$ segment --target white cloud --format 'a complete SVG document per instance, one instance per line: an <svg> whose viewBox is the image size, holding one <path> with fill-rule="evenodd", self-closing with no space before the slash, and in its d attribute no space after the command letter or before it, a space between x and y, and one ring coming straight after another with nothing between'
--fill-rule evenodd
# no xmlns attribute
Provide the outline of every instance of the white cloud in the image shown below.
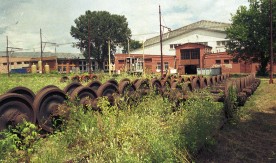
<svg viewBox="0 0 276 163"><path fill-rule="evenodd" d="M93 11L106 10L113 14L125 15L127 19L135 39L143 39L158 35L159 29L159 25L158 6L161 5L163 24L174 29L178 28L203 19L216 21L229 22L230 18L230 13L234 13L240 5L248 5L248 0L201 0L195 1L173 0L119 0L115 1L107 0L82 0L78 1L74 0L49 0L45 1L39 0L10 0L8 1L2 0L0 8L3 12L0 13L0 18L1 22L0 29L0 51L5 50L6 44L6 36L8 35L13 46L23 47L25 49L31 49L36 48L38 52L40 43L39 30L42 27L43 37L45 41L60 43L66 43L75 41L70 34L70 29L71 25L74 25L74 20L87 10ZM79 50L71 47L71 45L65 45L57 47L57 51L62 52L78 52ZM53 51L54 47L48 47L46 46L45 51ZM146 33L154 33L150 35L140 35Z"/></svg>

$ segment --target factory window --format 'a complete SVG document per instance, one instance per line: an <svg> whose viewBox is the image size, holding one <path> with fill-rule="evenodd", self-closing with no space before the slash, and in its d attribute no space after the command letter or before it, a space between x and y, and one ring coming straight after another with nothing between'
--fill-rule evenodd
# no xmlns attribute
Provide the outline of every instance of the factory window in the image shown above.
<svg viewBox="0 0 276 163"><path fill-rule="evenodd" d="M229 60L224 60L224 64L229 64L230 63Z"/></svg>
<svg viewBox="0 0 276 163"><path fill-rule="evenodd" d="M168 70L169 68L169 63L168 62L164 62L164 66L165 70Z"/></svg>
<svg viewBox="0 0 276 163"><path fill-rule="evenodd" d="M215 60L216 64L221 64L221 60L216 60L216 62Z"/></svg>
<svg viewBox="0 0 276 163"><path fill-rule="evenodd" d="M161 70L161 62L157 62L156 70Z"/></svg>
<svg viewBox="0 0 276 163"><path fill-rule="evenodd" d="M124 60L118 60L119 64L124 64Z"/></svg>
<svg viewBox="0 0 276 163"><path fill-rule="evenodd" d="M200 49L198 48L196 49L192 49L190 50L191 54L191 59L200 59Z"/></svg>
<svg viewBox="0 0 276 163"><path fill-rule="evenodd" d="M181 52L181 60L185 60L190 59L190 51L187 49L182 49Z"/></svg>
<svg viewBox="0 0 276 163"><path fill-rule="evenodd" d="M145 62L148 63L152 62L152 58L147 58L146 57Z"/></svg>
<svg viewBox="0 0 276 163"><path fill-rule="evenodd" d="M17 62L17 65L22 64L22 62Z"/></svg>
<svg viewBox="0 0 276 163"><path fill-rule="evenodd" d="M25 61L24 64L29 64L29 61Z"/></svg>
<svg viewBox="0 0 276 163"><path fill-rule="evenodd" d="M7 63L3 63L3 65L7 65Z"/></svg>
<svg viewBox="0 0 276 163"><path fill-rule="evenodd" d="M9 63L12 65L14 65L14 62Z"/></svg>

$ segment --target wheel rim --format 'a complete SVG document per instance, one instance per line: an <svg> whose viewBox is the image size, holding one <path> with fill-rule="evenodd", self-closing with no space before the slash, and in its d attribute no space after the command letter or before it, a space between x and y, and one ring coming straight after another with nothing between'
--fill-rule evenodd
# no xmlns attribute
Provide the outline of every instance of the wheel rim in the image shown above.
<svg viewBox="0 0 276 163"><path fill-rule="evenodd" d="M71 83L64 88L63 91L69 95L71 95L71 94L77 87L82 86L81 84L77 82L72 82L74 83Z"/></svg>
<svg viewBox="0 0 276 163"><path fill-rule="evenodd" d="M99 81L95 80L96 81L93 81L87 84L86 86L92 88L96 93L98 89L98 88L103 84Z"/></svg>
<svg viewBox="0 0 276 163"><path fill-rule="evenodd" d="M9 93L13 93L20 94L24 96L29 100L32 102L34 101L35 95L32 90L28 89L30 88L23 87L19 86L21 87L16 87L6 92Z"/></svg>
<svg viewBox="0 0 276 163"><path fill-rule="evenodd" d="M55 121L66 114L67 114L62 106L65 100L66 100L66 96L64 92L61 90L57 88L48 88L36 95L34 102L34 109L37 116L37 121L41 128L49 132L53 132L55 125Z"/></svg>
<svg viewBox="0 0 276 163"><path fill-rule="evenodd" d="M35 123L35 114L32 103L29 99L22 95L13 93L7 93L1 96L0 97L0 131L7 128L10 125L14 126L19 123L23 122L24 119L29 122Z"/></svg>
<svg viewBox="0 0 276 163"><path fill-rule="evenodd" d="M69 99L73 102L75 102L77 98L78 100L78 104L80 104L84 106L84 107L88 107L86 106L89 105L93 103L93 102L97 97L97 93L92 89L89 87L81 86L77 88L72 92L72 93L70 97L72 97ZM96 106L91 106L94 107Z"/></svg>

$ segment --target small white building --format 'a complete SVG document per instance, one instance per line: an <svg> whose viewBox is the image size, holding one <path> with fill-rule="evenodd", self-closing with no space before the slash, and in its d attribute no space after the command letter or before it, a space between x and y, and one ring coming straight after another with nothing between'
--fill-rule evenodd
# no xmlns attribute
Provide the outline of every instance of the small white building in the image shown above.
<svg viewBox="0 0 276 163"><path fill-rule="evenodd" d="M163 34L162 40L163 52L164 55L175 55L175 47L187 43L198 43L206 45L212 47L212 53L225 52L225 46L228 40L226 38L226 33L225 29L231 25L228 23L209 21L204 20L191 24ZM160 55L160 35L146 40L144 44L144 54ZM137 49L130 52L132 54L143 54L143 48Z"/></svg>

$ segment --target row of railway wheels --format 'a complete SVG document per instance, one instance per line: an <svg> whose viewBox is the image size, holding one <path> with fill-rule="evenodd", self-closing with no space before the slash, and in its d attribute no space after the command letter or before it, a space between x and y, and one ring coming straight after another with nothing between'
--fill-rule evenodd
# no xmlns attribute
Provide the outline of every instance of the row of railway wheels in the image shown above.
<svg viewBox="0 0 276 163"><path fill-rule="evenodd" d="M91 75L80 75L82 76L77 75L73 76L69 79L69 77L65 76L64 76L60 78L60 82L65 82L69 81L76 82L80 82L82 81L87 82L91 80L97 80L98 78L98 76L94 74L89 74Z"/></svg>
<svg viewBox="0 0 276 163"><path fill-rule="evenodd" d="M260 79L256 79L254 74L252 74L245 77L243 77L236 79L230 83L236 88L237 94L237 101L239 106L243 106L248 98L249 97L255 92L257 88L260 84Z"/></svg>
<svg viewBox="0 0 276 163"><path fill-rule="evenodd" d="M126 78L118 82L113 78L102 84L100 81L96 80L90 82L85 86L78 82L73 82L69 84L62 90L53 85L49 85L43 88L35 94L29 89L25 87L16 87L8 91L7 93L0 96L0 131L6 128L10 125L15 125L21 122L25 119L27 121L38 124L42 129L48 132L54 132L54 124L56 124L56 120L63 116L67 116L69 108L65 101L70 101L82 105L88 109L97 110L101 110L97 106L98 97L106 96L111 105L116 104L116 97L124 96L131 97L136 100L150 92L150 90L154 90L154 92L170 99L183 100L187 100L187 92L193 91L199 89L209 86L213 88L221 88L226 79L229 78L229 75L221 75L205 78L201 76L193 76L188 78L169 76L159 79L155 78L149 79L137 79L132 81ZM243 83L247 86L251 82L250 78Z"/></svg>

